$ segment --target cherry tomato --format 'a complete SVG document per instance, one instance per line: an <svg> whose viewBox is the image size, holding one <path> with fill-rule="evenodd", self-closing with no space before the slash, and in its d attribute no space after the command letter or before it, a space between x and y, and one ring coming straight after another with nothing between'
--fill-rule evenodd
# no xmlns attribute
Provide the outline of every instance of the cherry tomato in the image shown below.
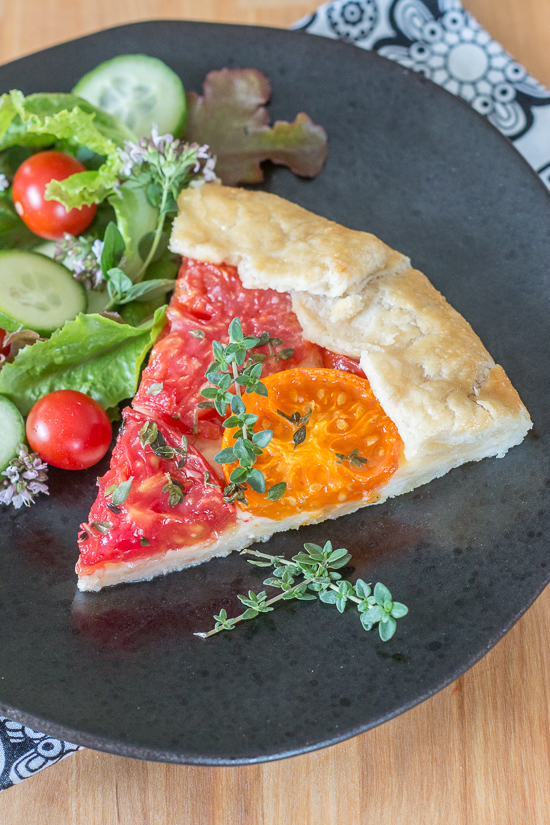
<svg viewBox="0 0 550 825"><path fill-rule="evenodd" d="M277 520L301 511L314 511L346 502L375 500L378 489L387 482L398 466L402 443L396 427L384 412L366 379L347 372L318 368L297 368L267 376L263 381L268 390L268 397L252 394L244 396L247 412L259 416L255 430L271 429L273 433L272 439L258 458L255 467L264 474L266 489L285 481L288 489L278 501L271 501L263 494L247 489L248 512ZM235 430L225 429L221 448L233 446ZM226 482L236 465L223 465ZM299 421L289 421L298 412Z"/></svg>
<svg viewBox="0 0 550 825"><path fill-rule="evenodd" d="M27 419L26 428L27 439L32 449L47 463L63 469L76 470L87 468L98 462L106 453L111 443L112 429L110 421L106 413L99 403L86 394L72 390L58 390L50 393L38 401L31 410Z"/></svg>
<svg viewBox="0 0 550 825"><path fill-rule="evenodd" d="M54 200L46 200L44 196L47 184L52 180L62 180L75 173L86 171L86 167L74 157L65 153L56 151L44 151L31 156L18 168L13 181L12 195L16 211L31 231L43 238L51 240L60 240L66 232L77 236L91 223L96 211L96 205L84 206L79 209L73 208L67 212L64 205Z"/></svg>

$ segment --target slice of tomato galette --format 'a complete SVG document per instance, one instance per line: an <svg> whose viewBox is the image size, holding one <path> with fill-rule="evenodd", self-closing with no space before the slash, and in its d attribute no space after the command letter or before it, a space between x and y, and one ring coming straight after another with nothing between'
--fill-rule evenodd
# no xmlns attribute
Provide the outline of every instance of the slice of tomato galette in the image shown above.
<svg viewBox="0 0 550 825"><path fill-rule="evenodd" d="M241 549L274 533L339 516L411 490L465 462L503 454L522 441L532 422L503 369L496 365L469 325L404 257L370 234L349 230L271 194L231 188L212 183L181 193L170 248L184 257L163 333L156 343L131 408L126 409L108 473L98 481L99 493L79 537L80 557L77 567L80 590L95 590L118 583L147 579Z"/></svg>

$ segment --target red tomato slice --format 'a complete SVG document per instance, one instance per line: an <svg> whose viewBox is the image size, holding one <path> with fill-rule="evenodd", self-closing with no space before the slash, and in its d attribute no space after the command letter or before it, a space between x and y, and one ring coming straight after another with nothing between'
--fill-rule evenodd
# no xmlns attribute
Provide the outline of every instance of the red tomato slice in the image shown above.
<svg viewBox="0 0 550 825"><path fill-rule="evenodd" d="M77 570L81 573L90 572L92 567L107 562L126 561L200 543L213 541L237 518L234 506L223 501L223 492L217 476L200 454L189 444L186 460L176 452L171 458L158 455L150 444L143 445L139 432L148 421L155 424L169 448L182 448L181 433L164 421L128 409L123 412L123 427L112 455L110 469L98 482L99 494L90 512L88 524L82 524L79 544L81 555ZM131 479L127 499L119 505L113 505L113 493L109 489ZM182 491L182 496L170 501L170 480Z"/></svg>
<svg viewBox="0 0 550 825"><path fill-rule="evenodd" d="M359 360L351 358L347 356L332 352L324 348L320 348L322 362L322 366L329 369L334 369L355 374L365 378L365 375L359 364Z"/></svg>
<svg viewBox="0 0 550 825"><path fill-rule="evenodd" d="M197 405L205 400L199 393L207 384L204 375L213 359L212 341L228 344L228 326L233 317L239 317L245 334L258 336L266 330L284 342L275 349L290 348L294 350L294 356L287 360L278 360L270 356L269 346L256 350L266 356L262 373L263 377L307 361L321 365L317 346L304 340L300 325L292 309L290 296L269 290L247 290L242 285L235 268L227 265L215 265L184 259L167 314L168 322L164 338L155 345L133 404L134 408L144 411L150 410L171 420L175 420L184 432L193 433L198 427L198 436L209 439L221 438L223 431L220 416L213 410L198 409Z"/></svg>

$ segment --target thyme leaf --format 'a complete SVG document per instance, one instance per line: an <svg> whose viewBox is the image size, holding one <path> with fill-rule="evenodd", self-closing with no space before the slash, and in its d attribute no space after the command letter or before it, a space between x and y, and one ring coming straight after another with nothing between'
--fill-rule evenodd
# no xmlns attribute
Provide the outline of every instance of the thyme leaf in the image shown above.
<svg viewBox="0 0 550 825"><path fill-rule="evenodd" d="M185 496L185 492L181 484L178 480L171 477L169 473L165 473L165 478L167 479L167 483L163 486L162 490L164 493L168 493L168 503L170 507L174 507L182 502Z"/></svg>
<svg viewBox="0 0 550 825"><path fill-rule="evenodd" d="M364 465L368 463L368 459L365 458L358 453L358 448L356 448L347 456L343 454L335 452L335 455L338 460L337 464L338 463L342 463L348 461L354 466L360 468Z"/></svg>
<svg viewBox="0 0 550 825"><path fill-rule="evenodd" d="M152 421L147 421L141 428L139 433L141 445L144 447L155 442L158 434L158 427L156 423Z"/></svg>
<svg viewBox="0 0 550 825"><path fill-rule="evenodd" d="M105 496L111 495L111 505L117 507L126 502L127 499L130 492L133 480L133 475L128 479L118 484L111 485L105 489Z"/></svg>
<svg viewBox="0 0 550 825"><path fill-rule="evenodd" d="M90 523L90 527L94 529L103 534L106 534L113 526L112 522L106 521L95 521Z"/></svg>
<svg viewBox="0 0 550 825"><path fill-rule="evenodd" d="M254 393L267 398L267 387L261 382L262 364L268 357L287 359L294 354L294 350L275 351L273 347L281 346L284 342L265 331L258 337L244 335L240 319L236 316L228 326L229 342L225 348L218 340L212 343L213 360L206 372L206 378L210 385L202 389L201 396L208 400L199 402L195 411L197 417L199 409L215 409L223 417L223 428L236 428L234 445L223 449L213 459L220 464L239 464L232 471L229 478L230 482L224 490L223 500L228 503L239 502L247 506L245 491L248 487L261 494L266 492L265 479L262 472L254 465L274 435L271 430L254 431L258 416L247 413L242 395ZM274 486L278 489L270 499L276 501L286 491L286 484ZM269 349L269 355L253 351L266 345Z"/></svg>

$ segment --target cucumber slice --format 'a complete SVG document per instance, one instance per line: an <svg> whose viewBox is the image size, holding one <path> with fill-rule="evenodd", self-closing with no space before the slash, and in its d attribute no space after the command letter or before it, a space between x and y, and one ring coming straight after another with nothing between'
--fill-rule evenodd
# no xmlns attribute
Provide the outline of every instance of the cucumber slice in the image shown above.
<svg viewBox="0 0 550 825"><path fill-rule="evenodd" d="M101 64L82 78L73 89L73 93L118 118L134 131L138 137L150 136L152 124L156 122L160 134L169 133L180 137L185 121L187 108L184 88L180 79L163 61L149 56L137 54L138 55L122 55Z"/></svg>
<svg viewBox="0 0 550 825"><path fill-rule="evenodd" d="M25 425L23 417L15 405L4 396L0 396L0 431L2 435L0 439L0 473L7 467L18 452L19 445L25 442Z"/></svg>
<svg viewBox="0 0 550 825"><path fill-rule="evenodd" d="M21 327L37 331L39 334L47 336L66 322L73 319L80 313L86 311L87 301L85 288L74 279L68 269L41 254L19 250L7 250L0 253L0 327L10 331L15 331Z"/></svg>
<svg viewBox="0 0 550 825"><path fill-rule="evenodd" d="M57 245L55 241L50 241L46 240L41 242L37 245L32 247L32 251L35 253L38 253L47 257L53 260Z"/></svg>

